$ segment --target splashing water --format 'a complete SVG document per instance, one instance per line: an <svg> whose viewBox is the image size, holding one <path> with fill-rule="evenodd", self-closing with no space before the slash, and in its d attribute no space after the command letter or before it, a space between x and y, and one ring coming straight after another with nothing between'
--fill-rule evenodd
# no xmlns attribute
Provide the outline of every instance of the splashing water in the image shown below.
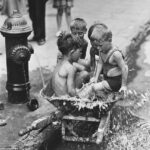
<svg viewBox="0 0 150 150"><path fill-rule="evenodd" d="M39 67L38 67L41 79L42 80L43 88L46 86L43 74L41 67L41 65L38 57L37 54L34 54L35 57L37 61Z"/></svg>

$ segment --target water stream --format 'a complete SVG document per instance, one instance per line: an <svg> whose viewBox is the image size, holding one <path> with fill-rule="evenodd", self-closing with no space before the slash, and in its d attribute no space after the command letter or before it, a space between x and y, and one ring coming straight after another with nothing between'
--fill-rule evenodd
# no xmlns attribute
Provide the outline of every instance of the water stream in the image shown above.
<svg viewBox="0 0 150 150"><path fill-rule="evenodd" d="M42 81L43 87L45 87L46 86L43 73L42 71L42 67L41 66L40 61L36 53L34 53L34 56L36 60L39 67L38 66L40 76Z"/></svg>
<svg viewBox="0 0 150 150"><path fill-rule="evenodd" d="M25 63L22 63L22 66L24 78L24 83L27 84L27 78L25 68ZM25 89L26 94L27 98L27 102L28 101L30 100L30 96L28 87L25 85L26 86Z"/></svg>

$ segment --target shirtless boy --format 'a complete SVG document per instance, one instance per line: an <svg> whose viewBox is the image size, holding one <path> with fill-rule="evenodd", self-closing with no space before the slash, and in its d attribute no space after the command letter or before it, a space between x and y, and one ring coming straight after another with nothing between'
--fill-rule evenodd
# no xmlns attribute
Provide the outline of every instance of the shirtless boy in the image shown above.
<svg viewBox="0 0 150 150"><path fill-rule="evenodd" d="M75 18L75 19L71 21L70 28L71 33L74 37L78 37L80 38L82 42L81 51L81 55L79 60L78 61L78 65L76 66L81 66L81 67L83 68L83 67L84 66L84 69L85 69L89 68L90 64L90 61L86 60L85 61L86 54L88 43L84 38L85 33L86 35L87 29L87 24L84 19L80 18ZM61 52L59 52L57 56L57 62L61 61L62 59L63 61L63 56Z"/></svg>
<svg viewBox="0 0 150 150"><path fill-rule="evenodd" d="M63 55L63 59L61 62L57 63L56 67L53 72L52 77L52 88L55 94L55 96L65 96L63 95L75 96L77 95L76 90L76 88L80 88L81 84L85 82L88 77L88 73L84 71L78 72L77 74L77 68L72 64L75 62L77 62L81 55L81 49L82 43L79 37L75 38L70 34L68 34L62 33L58 38L57 42L58 48ZM79 82L76 82L77 81Z"/></svg>

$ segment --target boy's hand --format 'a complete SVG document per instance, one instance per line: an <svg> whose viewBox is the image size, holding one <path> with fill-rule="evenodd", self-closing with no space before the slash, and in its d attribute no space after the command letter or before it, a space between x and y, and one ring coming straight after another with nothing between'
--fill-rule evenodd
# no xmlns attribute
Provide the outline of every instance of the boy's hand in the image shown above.
<svg viewBox="0 0 150 150"><path fill-rule="evenodd" d="M92 77L90 80L91 83L96 83L97 82L95 77Z"/></svg>
<svg viewBox="0 0 150 150"><path fill-rule="evenodd" d="M127 93L127 86L122 86L119 91L119 92L123 92L125 97L126 97Z"/></svg>

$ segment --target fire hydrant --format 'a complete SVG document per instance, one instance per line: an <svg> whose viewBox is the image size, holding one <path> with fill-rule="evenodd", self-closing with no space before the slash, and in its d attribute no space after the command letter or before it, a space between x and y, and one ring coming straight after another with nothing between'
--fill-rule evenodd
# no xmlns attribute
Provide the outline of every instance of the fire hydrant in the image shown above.
<svg viewBox="0 0 150 150"><path fill-rule="evenodd" d="M28 62L33 51L32 46L28 45L27 38L30 34L32 30L30 26L29 27L27 23L23 16L16 11L14 11L12 15L6 19L3 25L0 29L1 34L5 37L6 52L7 78L6 88L8 92L8 101L12 103L22 103L27 102L30 98L30 94L29 92L30 88L29 75L28 66Z"/></svg>

